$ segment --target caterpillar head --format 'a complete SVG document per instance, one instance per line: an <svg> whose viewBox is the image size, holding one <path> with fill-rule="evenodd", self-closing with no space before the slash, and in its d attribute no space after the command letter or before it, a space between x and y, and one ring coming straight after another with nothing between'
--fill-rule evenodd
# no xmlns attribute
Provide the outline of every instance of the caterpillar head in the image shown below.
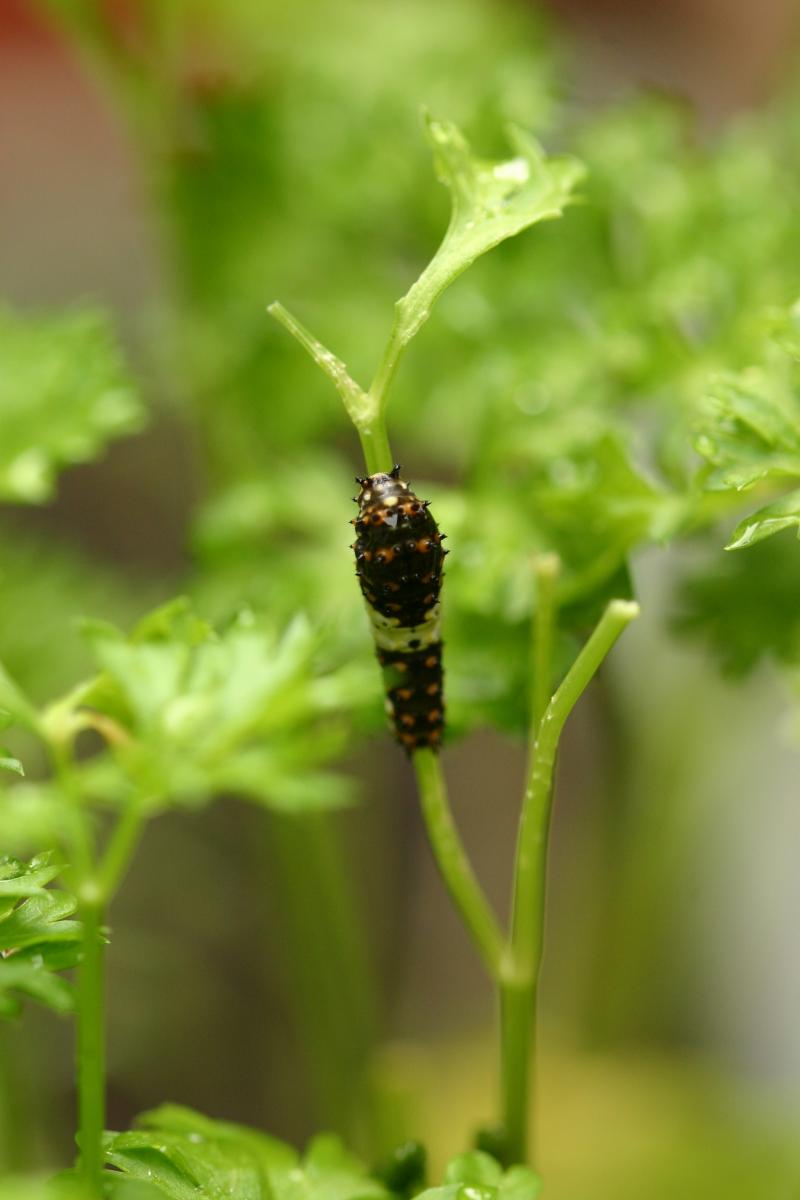
<svg viewBox="0 0 800 1200"><path fill-rule="evenodd" d="M388 497L401 497L409 492L409 485L400 479L400 464L394 466L391 472L379 472L364 478L356 477L356 481L360 487L359 495L355 498L361 507L384 503Z"/></svg>

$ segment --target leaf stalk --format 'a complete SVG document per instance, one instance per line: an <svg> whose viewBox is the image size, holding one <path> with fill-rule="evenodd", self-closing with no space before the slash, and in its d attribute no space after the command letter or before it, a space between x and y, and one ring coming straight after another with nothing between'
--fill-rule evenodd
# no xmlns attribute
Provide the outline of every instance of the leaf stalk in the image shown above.
<svg viewBox="0 0 800 1200"><path fill-rule="evenodd" d="M419 749L412 756L418 786L421 805L431 847L444 882L485 965L491 978L499 978L505 957L506 943L496 919L476 878L457 829L449 803L439 755L429 749Z"/></svg>
<svg viewBox="0 0 800 1200"><path fill-rule="evenodd" d="M536 729L531 750L531 764L520 817L513 888L510 941L510 954L519 983L501 981L502 1063L503 1120L508 1140L508 1153L512 1161L525 1161L528 1156L529 1107L538 981L543 949L547 854L555 764L560 737L570 713L624 629L639 614L638 604L616 599L609 604L597 626L549 702Z"/></svg>
<svg viewBox="0 0 800 1200"><path fill-rule="evenodd" d="M100 1196L102 1189L103 1151L102 1138L105 1126L105 946L103 937L104 909L97 889L94 895L90 880L85 882L80 894L79 911L83 930L81 963L78 971L77 1010L77 1052L79 1172L85 1183L88 1194Z"/></svg>

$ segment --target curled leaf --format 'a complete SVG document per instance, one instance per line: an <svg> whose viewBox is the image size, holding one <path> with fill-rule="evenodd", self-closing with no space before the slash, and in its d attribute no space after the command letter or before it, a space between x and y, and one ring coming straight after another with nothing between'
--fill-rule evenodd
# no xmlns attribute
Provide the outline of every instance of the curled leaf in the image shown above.
<svg viewBox="0 0 800 1200"><path fill-rule="evenodd" d="M436 173L451 193L451 219L443 241L427 268L396 306L395 338L402 344L407 344L429 317L434 302L449 285L480 256L507 239L541 221L560 217L585 169L573 158L547 158L536 141L520 129L512 126L509 135L517 154L504 161L485 161L474 156L465 137L454 123L439 121L425 115L426 133L433 150Z"/></svg>

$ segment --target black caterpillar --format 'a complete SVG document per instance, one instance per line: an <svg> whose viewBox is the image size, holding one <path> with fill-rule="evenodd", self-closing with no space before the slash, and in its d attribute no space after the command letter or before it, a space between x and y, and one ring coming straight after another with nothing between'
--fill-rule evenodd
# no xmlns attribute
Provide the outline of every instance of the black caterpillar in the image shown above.
<svg viewBox="0 0 800 1200"><path fill-rule="evenodd" d="M444 725L443 674L439 600L444 556L449 553L440 546L443 539L425 501L420 501L407 483L401 480L399 465L390 472L355 479L361 490L356 500L360 509L354 521L358 537L353 546L356 557L356 572L366 602L385 684L387 711L397 738L409 753L423 747L440 748Z"/></svg>

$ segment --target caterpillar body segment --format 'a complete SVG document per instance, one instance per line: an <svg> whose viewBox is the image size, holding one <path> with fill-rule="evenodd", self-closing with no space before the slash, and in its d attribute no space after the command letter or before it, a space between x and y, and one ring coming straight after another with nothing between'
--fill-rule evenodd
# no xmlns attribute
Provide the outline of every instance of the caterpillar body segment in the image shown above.
<svg viewBox="0 0 800 1200"><path fill-rule="evenodd" d="M388 714L396 737L409 753L422 747L439 748L444 728L443 672L439 601L445 551L441 544L443 540L426 501L421 501L401 478L399 466L389 473L378 473L359 480L358 514L354 521L357 536L353 546L356 558L356 572L368 611L385 684Z"/></svg>

